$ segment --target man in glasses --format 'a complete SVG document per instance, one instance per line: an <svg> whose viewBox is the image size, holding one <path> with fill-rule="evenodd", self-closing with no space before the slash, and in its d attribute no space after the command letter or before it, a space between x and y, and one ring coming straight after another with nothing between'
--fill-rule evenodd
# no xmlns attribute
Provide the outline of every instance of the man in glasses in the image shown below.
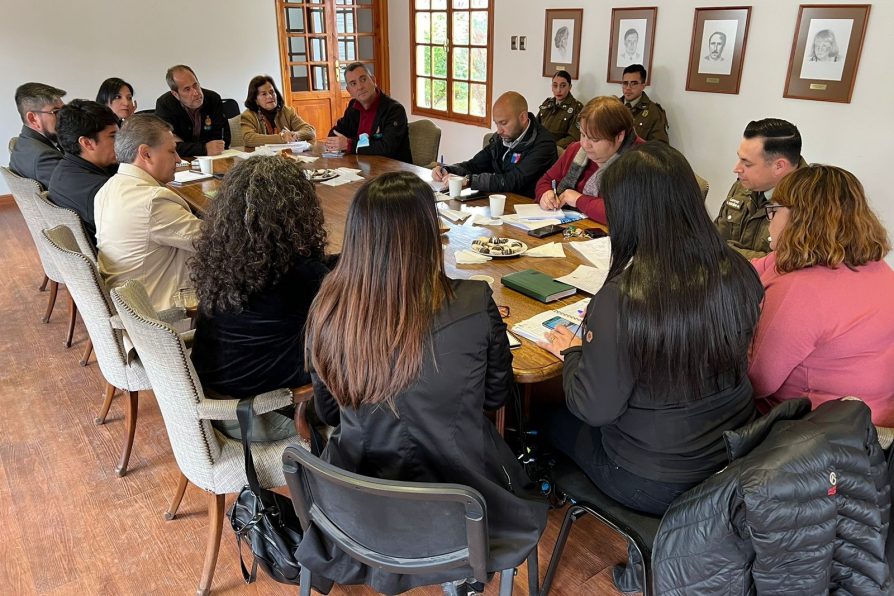
<svg viewBox="0 0 894 596"><path fill-rule="evenodd" d="M622 95L619 99L630 109L634 120L636 132L639 137L647 141L657 140L669 144L667 115L660 104L653 102L644 91L647 78L647 71L642 64L632 64L623 69L622 80Z"/></svg>
<svg viewBox="0 0 894 596"><path fill-rule="evenodd" d="M793 124L781 119L769 118L751 122L746 127L738 151L738 159L733 170L739 179L733 185L714 222L721 236L733 248L749 259L761 257L770 252L768 207L771 203L773 189L784 176L796 169L807 165L801 154L802 141L799 131Z"/></svg>
<svg viewBox="0 0 894 596"><path fill-rule="evenodd" d="M64 104L61 98L66 95L66 91L42 83L30 82L17 87L15 94L16 106L23 123L22 129L11 152L9 165L11 170L21 176L37 180L44 189L48 188L53 171L63 155L56 143L57 114Z"/></svg>

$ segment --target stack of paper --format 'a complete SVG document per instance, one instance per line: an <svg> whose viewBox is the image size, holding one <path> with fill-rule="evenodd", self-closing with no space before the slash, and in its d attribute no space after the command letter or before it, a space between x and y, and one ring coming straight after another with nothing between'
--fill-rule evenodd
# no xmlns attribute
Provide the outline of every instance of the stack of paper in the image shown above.
<svg viewBox="0 0 894 596"><path fill-rule="evenodd" d="M189 183L212 178L213 174L205 174L188 170L185 170L176 172L172 184L179 186Z"/></svg>
<svg viewBox="0 0 894 596"><path fill-rule="evenodd" d="M518 217L522 219L528 220L561 219L564 215L561 209L549 210L542 209L538 203L531 203L529 204L519 204L515 206L515 210Z"/></svg>
<svg viewBox="0 0 894 596"><path fill-rule="evenodd" d="M517 324L512 327L512 332L535 342L544 342L546 334L552 330L543 324L556 317L560 317L572 325L579 328L582 323L590 298L585 298L570 305L557 309L548 310Z"/></svg>
<svg viewBox="0 0 894 596"><path fill-rule="evenodd" d="M295 141L295 142L280 144L268 144L263 146L267 151L278 152L289 150L295 153L300 153L308 151L312 146L306 141Z"/></svg>
<svg viewBox="0 0 894 596"><path fill-rule="evenodd" d="M559 225L562 221L559 219L547 219L529 220L520 218L517 214L509 214L501 216L503 223L526 230L531 230L548 225Z"/></svg>
<svg viewBox="0 0 894 596"><path fill-rule="evenodd" d="M470 216L472 214L468 212L459 211L447 208L438 208L438 214L446 218L450 221L454 223L460 222Z"/></svg>

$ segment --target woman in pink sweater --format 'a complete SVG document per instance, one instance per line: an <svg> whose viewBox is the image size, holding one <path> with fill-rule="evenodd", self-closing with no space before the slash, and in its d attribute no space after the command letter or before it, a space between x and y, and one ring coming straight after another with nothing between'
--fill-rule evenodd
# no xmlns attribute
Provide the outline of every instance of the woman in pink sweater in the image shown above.
<svg viewBox="0 0 894 596"><path fill-rule="evenodd" d="M869 405L875 425L894 426L894 270L883 260L891 246L885 229L867 204L862 185L850 172L831 166L816 165L794 171L777 184L768 208L772 254L752 261L767 291L752 349L749 373L760 410L781 400L807 395L814 405L849 395L857 396Z"/></svg>

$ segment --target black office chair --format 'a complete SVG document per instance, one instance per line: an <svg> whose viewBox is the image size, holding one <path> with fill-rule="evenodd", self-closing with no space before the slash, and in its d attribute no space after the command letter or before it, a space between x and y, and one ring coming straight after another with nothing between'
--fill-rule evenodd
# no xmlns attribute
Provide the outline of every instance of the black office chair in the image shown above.
<svg viewBox="0 0 894 596"><path fill-rule="evenodd" d="M652 568L651 563L652 549L659 526L661 518L641 513L625 507L599 490L580 468L566 456L556 453L557 462L552 471L552 479L557 492L565 494L571 503L570 507L566 515L550 560L540 596L548 596L562 553L573 523L585 514L590 514L624 536L639 554L642 562L642 575L640 579L643 596L648 596L652 591Z"/></svg>
<svg viewBox="0 0 894 596"><path fill-rule="evenodd" d="M240 115L239 105L235 99L228 98L222 100L223 111L226 118L229 119Z"/></svg>
<svg viewBox="0 0 894 596"><path fill-rule="evenodd" d="M486 504L481 494L472 488L456 484L403 482L375 479L342 470L297 447L288 447L283 454L284 473L295 509L305 534L311 525L348 555L369 566L393 573L418 574L441 572L456 569L456 581L472 576L476 581L487 582L488 537ZM538 594L538 571L536 545L527 556L530 595ZM513 587L514 569L500 570L500 596L511 596ZM300 579L302 596L310 596L311 571L303 565ZM445 594L456 594L455 584L442 584Z"/></svg>
<svg viewBox="0 0 894 596"><path fill-rule="evenodd" d="M155 114L155 109L146 109L142 110L139 110L134 113L136 114Z"/></svg>

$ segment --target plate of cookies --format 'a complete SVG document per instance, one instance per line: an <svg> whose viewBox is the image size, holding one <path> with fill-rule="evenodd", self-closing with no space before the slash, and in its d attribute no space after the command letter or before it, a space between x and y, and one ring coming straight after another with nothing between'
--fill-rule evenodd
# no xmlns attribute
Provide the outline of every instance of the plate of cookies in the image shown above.
<svg viewBox="0 0 894 596"><path fill-rule="evenodd" d="M482 237L472 241L471 250L480 254L492 257L512 257L522 255L529 247L523 242L514 239L502 237Z"/></svg>
<svg viewBox="0 0 894 596"><path fill-rule="evenodd" d="M310 169L306 170L308 179L313 182L320 182L336 178L339 174L336 170L330 169Z"/></svg>

